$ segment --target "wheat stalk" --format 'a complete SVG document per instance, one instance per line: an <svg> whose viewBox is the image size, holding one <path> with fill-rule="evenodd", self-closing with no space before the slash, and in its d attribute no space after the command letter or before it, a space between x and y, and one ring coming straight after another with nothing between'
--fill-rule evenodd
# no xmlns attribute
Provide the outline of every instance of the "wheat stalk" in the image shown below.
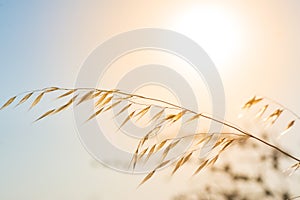
<svg viewBox="0 0 300 200"><path fill-rule="evenodd" d="M161 162L142 180L141 185L150 179L158 169L170 164L175 164L172 175L181 167L190 160L193 155L214 138L218 136L212 149L203 159L193 175L197 174L204 168L213 165L218 159L222 153L232 145L243 140L247 140L251 138L277 151L296 162L295 164L291 166L291 170L296 170L300 168L300 159L292 155L286 151L250 133L235 125L223 120L220 120L206 113L198 113L194 111L162 100L140 95L127 93L119 90L105 90L94 88L77 88L73 89L54 87L50 87L42 89L26 92L15 96L6 101L0 109L1 110L9 106L15 102L17 98L22 97L20 101L15 105L18 106L28 101L32 96L37 95L31 104L30 109L34 107L49 93L59 93L58 99L68 98L67 102L59 108L51 109L40 116L34 121L38 121L46 117L59 113L72 105L77 106L87 101L94 101L94 107L96 111L86 120L89 121L102 113L112 109L122 102L129 103L119 111L116 115L120 115L131 108L133 109L120 126L119 129L126 124L130 119L135 119L139 120L145 116L153 107L159 110L149 122L155 124L155 127L150 131L140 140L133 157L131 163L134 171L136 164L143 159L146 154L145 163L153 155L165 147L162 155ZM144 147L146 142L159 131L183 118L183 116L190 116L188 120L183 123L189 123L194 120L205 119L221 124L234 132L227 133L192 133L186 136L178 138L174 137L159 141L155 145ZM264 119L272 124L276 122L284 111L290 112L294 116L293 120L289 122L285 131L291 129L294 125L296 121L300 119L298 115L287 108L274 101L264 97L255 97L244 104L243 109L249 109L261 102L267 101L274 103L280 107ZM180 142L188 138L192 138L192 146L175 158L165 160L170 151L175 149ZM266 103L260 110L257 116L262 117L270 105ZM133 105L140 105L142 108L134 110ZM144 100L149 101L145 104L137 100ZM173 114L163 115L166 110Z"/></svg>

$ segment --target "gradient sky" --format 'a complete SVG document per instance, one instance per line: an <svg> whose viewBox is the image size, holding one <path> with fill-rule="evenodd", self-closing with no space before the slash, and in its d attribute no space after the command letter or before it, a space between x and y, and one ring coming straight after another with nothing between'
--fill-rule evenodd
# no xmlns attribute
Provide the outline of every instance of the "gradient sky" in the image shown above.
<svg viewBox="0 0 300 200"><path fill-rule="evenodd" d="M56 0L52 1L34 1L0 0L0 104L4 103L9 97L24 91L50 86L73 87L78 72L83 62L97 46L112 36L122 32L145 27L165 28L184 34L192 39L205 49L217 66L224 84L227 104L227 119L234 121L242 102L254 94L260 94L273 98L300 114L299 96L298 91L300 68L299 54L300 50L300 2L295 0L241 1L193 1L81 1ZM24 105L17 109L9 108L0 112L0 154L1 158L0 171L0 199L14 200L67 199L79 200L114 199L166 199L178 192L182 192L193 186L180 180L185 179L184 174L171 180L163 176L157 176L140 189L135 190L143 176L123 174L99 166L85 150L82 146L77 135L72 111L70 110L35 124L30 123L40 113L38 107L30 113Z"/></svg>

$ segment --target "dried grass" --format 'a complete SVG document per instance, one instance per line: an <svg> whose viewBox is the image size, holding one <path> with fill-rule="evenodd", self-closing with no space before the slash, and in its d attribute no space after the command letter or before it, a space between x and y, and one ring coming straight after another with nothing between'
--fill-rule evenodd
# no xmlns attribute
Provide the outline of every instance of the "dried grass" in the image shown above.
<svg viewBox="0 0 300 200"><path fill-rule="evenodd" d="M220 157L223 152L235 144L252 139L269 147L279 152L286 157L295 161L295 164L291 166L290 170L294 171L300 168L300 159L290 154L284 150L240 128L236 125L215 118L205 113L197 113L193 111L165 101L139 95L130 94L117 90L103 90L92 88L82 88L70 89L54 87L50 87L39 90L32 91L19 95L13 97L3 104L0 110L4 109L14 103L16 99L21 98L16 106L23 104L31 99L36 93L36 96L31 104L29 110L34 107L49 93L56 92L58 95L57 99L70 98L65 104L58 108L49 110L36 119L35 121L39 121L51 115L59 113L66 109L72 105L77 106L87 101L94 101L95 112L91 116L87 118L87 122L98 116L102 113L110 110L118 105L122 102L127 102L128 104L118 111L117 116L125 112L129 112L124 120L120 125L119 129L123 127L129 120L140 120L154 108L158 109L157 113L148 121L155 124L154 128L147 133L139 142L132 159L130 165L134 171L137 164L142 161L145 163L155 154L163 150L160 163L141 181L140 186L146 182L161 168L170 164L174 164L172 175L177 171L193 157L199 158L199 152L203 146L209 142L214 138L215 142L210 151L200 162L193 174L196 175L205 168L214 165ZM174 124L185 116L189 118L182 124L185 125L195 120L207 119L223 125L229 129L229 132L211 133L207 132L201 133L193 133L179 138L173 137L158 141L153 145L146 144L150 138L164 128ZM284 133L291 129L300 118L292 111L274 101L264 97L257 97L255 96L245 103L242 108L246 110L251 109L256 106L261 106L255 117L263 119L266 123L275 124L280 118L283 112L288 112L292 114L293 118L286 126ZM174 158L170 158L166 159L171 151L175 149L178 144L187 138L191 139L192 145L178 156ZM270 108L269 104L276 104L278 108L267 115L266 114ZM147 100L147 103L142 103L137 100ZM134 109L133 105L139 105L138 109ZM130 113L128 108L132 109Z"/></svg>

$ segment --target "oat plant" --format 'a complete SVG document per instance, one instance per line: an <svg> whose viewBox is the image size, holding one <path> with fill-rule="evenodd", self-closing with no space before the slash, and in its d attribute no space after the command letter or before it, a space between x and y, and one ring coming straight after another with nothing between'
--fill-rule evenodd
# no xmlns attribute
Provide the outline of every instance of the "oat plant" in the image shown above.
<svg viewBox="0 0 300 200"><path fill-rule="evenodd" d="M15 103L16 107L29 101L31 101L29 109L34 108L44 98L50 93L53 93L57 98L66 101L63 105L49 110L39 116L35 121L38 121L61 112L71 106L78 106L89 101L93 101L94 111L91 115L86 117L87 122L101 116L102 113L113 110L117 110L115 117L122 114L125 115L124 119L119 128L120 129L130 120L136 121L143 120L147 114L155 112L148 121L154 126L150 131L144 134L139 140L130 163L130 168L134 171L137 165L141 164L145 165L151 157L157 156L157 166L151 170L141 182L140 186L146 182L161 168L168 166L173 166L171 176L186 164L196 159L194 172L190 175L196 175L206 168L214 169L213 167L226 151L242 144L259 144L269 148L273 152L293 162L288 171L292 173L300 168L300 158L293 155L277 145L268 141L266 137L259 137L258 134L245 130L236 125L223 120L218 119L206 113L199 113L194 111L162 100L140 95L127 93L119 90L105 90L94 88L79 88L71 89L55 87L50 87L42 89L31 91L14 96L4 103L0 110L1 110ZM256 117L265 123L273 126L280 118L285 111L291 115L291 119L287 122L282 134L284 134L293 127L300 119L298 115L291 110L266 97L257 97L255 96L244 104L243 109L248 111L256 107L260 107ZM193 122L203 121L204 120L219 124L224 127L221 132L212 132L208 130L192 132L179 136L162 131L181 121L181 126L186 126ZM248 177L247 174L237 174L229 169L229 164L223 165L223 170L227 173L229 178L232 178L256 182L262 184L259 177ZM178 153L177 147L182 143L188 141L189 145ZM209 151L203 154L202 149L209 147ZM160 132L164 133L162 137L157 137ZM267 188L265 192L269 196ZM275 109L271 105L275 105Z"/></svg>

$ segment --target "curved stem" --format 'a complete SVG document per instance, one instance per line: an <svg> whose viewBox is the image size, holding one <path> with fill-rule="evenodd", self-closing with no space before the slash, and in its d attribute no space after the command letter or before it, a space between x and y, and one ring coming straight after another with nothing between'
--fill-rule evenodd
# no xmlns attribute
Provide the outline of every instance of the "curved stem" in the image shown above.
<svg viewBox="0 0 300 200"><path fill-rule="evenodd" d="M248 136L249 137L254 139L265 144L266 145L276 150L289 157L298 162L300 162L300 159L292 155L281 149L270 143L269 143L262 139L249 133L234 125L232 125L227 122L222 121L204 114L201 114L199 115L203 117L211 120L224 125ZM123 92L117 91L117 93L125 95L131 95L137 97L139 97L145 99L159 102L188 111L194 114L200 114L198 113L196 112L186 108L167 102L163 100L147 97L139 95L131 94L130 94ZM295 115L297 116L296 113Z"/></svg>
<svg viewBox="0 0 300 200"><path fill-rule="evenodd" d="M277 105L283 109L289 112L290 113L298 120L300 119L300 116L296 113L290 109L286 107L278 102L268 97L262 96L262 98L266 99L272 103Z"/></svg>
<svg viewBox="0 0 300 200"><path fill-rule="evenodd" d="M77 92L79 90L93 90L103 92L112 92L116 94L124 95L132 97L137 97L142 99L149 100L162 103L171 106L171 107L186 111L191 113L213 121L235 130L245 135L262 143L276 150L290 158L300 163L300 159L294 156L279 148L272 144L267 142L260 138L249 133L249 132L245 131L241 128L240 128L236 125L230 124L230 123L223 120L218 119L208 115L209 114L198 113L192 110L173 104L166 101L154 98L142 96L143 95L132 94L124 92L117 90L105 90L94 88L76 88ZM290 112L299 120L299 116L295 113L289 109L276 102L272 100L270 100ZM54 87L49 87L43 89L37 90L33 90L30 92L37 92L46 90ZM71 90L73 89L63 88L59 88L55 91L64 90ZM23 94L25 93L22 93L17 96ZM173 108L167 107L168 108L172 109ZM268 99L270 98L265 98Z"/></svg>

